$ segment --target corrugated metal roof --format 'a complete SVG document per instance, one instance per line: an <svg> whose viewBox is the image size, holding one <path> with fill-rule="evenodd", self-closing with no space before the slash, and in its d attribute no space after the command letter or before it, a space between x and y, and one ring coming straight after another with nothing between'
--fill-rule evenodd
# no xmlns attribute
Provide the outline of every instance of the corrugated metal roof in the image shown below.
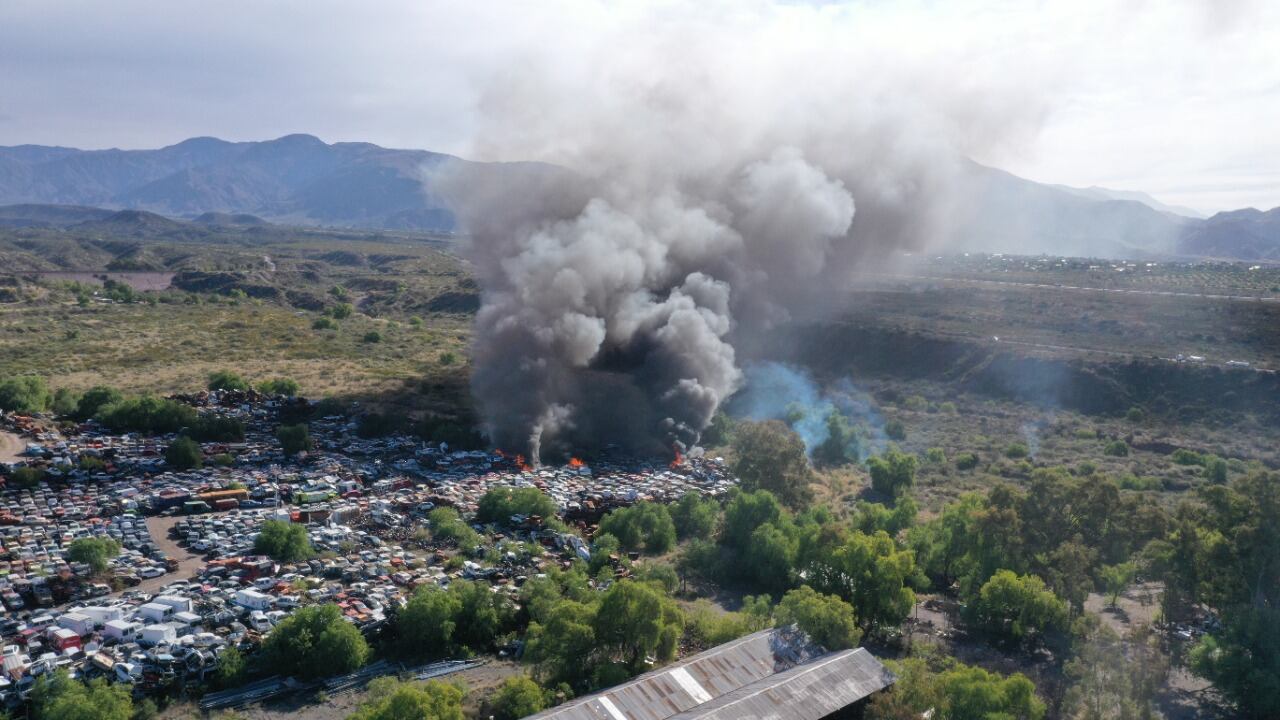
<svg viewBox="0 0 1280 720"><path fill-rule="evenodd" d="M727 696L739 697L747 689L806 668L835 661L828 673L845 673L848 677L827 678L842 685L830 698L849 697L864 688L872 688L852 702L886 686L893 679L872 655L864 650L852 661L843 658L855 656L855 650L819 656L820 649L810 644L802 633L786 629L770 629L739 638L596 694L580 698L533 716L528 720L664 720L675 717L702 717L687 713L719 705Z"/></svg>
<svg viewBox="0 0 1280 720"><path fill-rule="evenodd" d="M743 687L686 712L673 716L668 720L775 720L783 717L789 720L817 720L863 699L895 682L896 677L865 649L859 648L827 655Z"/></svg>

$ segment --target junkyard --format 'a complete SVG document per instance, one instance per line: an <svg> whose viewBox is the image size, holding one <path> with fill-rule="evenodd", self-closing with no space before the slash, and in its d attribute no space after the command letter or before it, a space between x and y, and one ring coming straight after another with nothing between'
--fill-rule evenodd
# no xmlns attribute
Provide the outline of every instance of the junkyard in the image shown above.
<svg viewBox="0 0 1280 720"><path fill-rule="evenodd" d="M653 460L600 459L593 468L576 459L562 466L529 467L522 458L495 451L460 451L405 435L366 439L356 435L357 421L345 415L326 416L309 423L314 450L286 457L273 435L280 413L308 401L256 393L214 391L176 398L206 416L233 417L245 423L244 441L201 443L205 458L232 458L185 471L172 470L162 455L174 435L113 434L94 421L56 424L51 416L3 415L0 428L23 445L7 467L9 477L0 496L0 594L6 611L0 627L4 649L0 699L10 709L24 703L39 677L63 668L73 677L131 685L134 696L208 689L209 676L228 647L251 655L271 629L300 607L331 602L367 636L375 636L394 607L403 606L411 590L426 583L446 586L455 579L481 580L515 599L525 581L553 567L568 567L574 558L590 559L589 539L604 512L642 500L673 501L691 490L709 496L723 496L735 483L720 459L683 458L669 466ZM450 506L468 518L488 490L504 486L538 488L557 503L559 518L515 516L501 527L473 525L482 540L473 547L448 547L422 530L428 512ZM255 538L268 519L306 526L315 554L304 560L283 563L255 552ZM100 570L68 558L69 545L85 537L114 539L120 551ZM268 695L269 679L210 699L210 707L235 707ZM384 663L364 668L361 680L406 669ZM39 481L23 487L12 479L20 467L39 471Z"/></svg>

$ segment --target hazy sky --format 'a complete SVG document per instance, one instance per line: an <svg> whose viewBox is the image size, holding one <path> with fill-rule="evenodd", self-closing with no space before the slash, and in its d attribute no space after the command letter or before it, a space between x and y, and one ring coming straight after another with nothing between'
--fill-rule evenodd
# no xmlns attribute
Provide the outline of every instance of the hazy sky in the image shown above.
<svg viewBox="0 0 1280 720"><path fill-rule="evenodd" d="M1004 0L824 3L698 0L637 3L574 0L498 3L422 0L351 1L5 0L0 3L0 145L33 143L95 148L152 148L201 134L246 141L305 131L329 141L358 140L499 160L546 155L545 148L522 147L516 138L494 138L484 111L512 68L533 69L571 89L584 64L626 60L629 38L672 43L671 63L685 60L680 46L702 42L691 26L743 54L744 68L786 52L789 64L812 49L816 62L830 63L832 45L859 52L836 54L842 67L817 67L795 85L836 81L854 86L910 67L908 93L963 95L987 107L946 106L961 135L999 134L957 143L983 161L1040 181L1146 190L1166 202L1207 210L1280 206L1280 3L1269 0ZM750 76L724 77L733 62L686 70L707 75L707 84L750 82ZM778 112L804 112L790 97L778 97ZM590 85L583 85L578 101L592 103ZM1008 121L990 123L992 113L1008 115Z"/></svg>

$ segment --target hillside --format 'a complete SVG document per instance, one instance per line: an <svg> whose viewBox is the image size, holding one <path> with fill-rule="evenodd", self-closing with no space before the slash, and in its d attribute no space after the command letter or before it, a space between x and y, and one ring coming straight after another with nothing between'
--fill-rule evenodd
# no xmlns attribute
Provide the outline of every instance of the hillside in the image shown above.
<svg viewBox="0 0 1280 720"><path fill-rule="evenodd" d="M394 230L454 231L454 216L433 193L429 171L453 165L494 175L494 187L518 188L537 183L560 169L536 163L476 163L429 151L390 149L367 143L326 143L313 136L297 134L261 142L229 142L213 138L194 138L157 150L85 150L35 146L0 147L0 206L0 227L67 227L86 222L120 223L127 234L198 237L200 229L216 226L307 225ZM1190 210L1163 205L1145 193L1041 184L968 161L947 199L952 209L947 226L939 229L939 247L949 250L1119 258L1165 257L1185 255L1248 260L1280 260L1280 223L1276 212L1238 211L1200 220ZM160 216L195 219L195 226L160 228ZM111 217L94 207L145 211L153 216Z"/></svg>
<svg viewBox="0 0 1280 720"><path fill-rule="evenodd" d="M310 135L291 135L269 141L232 143L213 138L195 138L157 150L80 150L31 146L0 148L0 204L66 204L135 209L176 217L196 217L207 213L255 215L259 218L298 224L447 231L454 229L452 215L432 198L424 174L445 164L467 162L450 156L426 151L389 149L366 143L325 143Z"/></svg>
<svg viewBox="0 0 1280 720"><path fill-rule="evenodd" d="M1280 261L1280 206L1266 212L1250 209L1219 213L1188 228L1181 240L1180 249L1184 254L1197 256L1246 260Z"/></svg>

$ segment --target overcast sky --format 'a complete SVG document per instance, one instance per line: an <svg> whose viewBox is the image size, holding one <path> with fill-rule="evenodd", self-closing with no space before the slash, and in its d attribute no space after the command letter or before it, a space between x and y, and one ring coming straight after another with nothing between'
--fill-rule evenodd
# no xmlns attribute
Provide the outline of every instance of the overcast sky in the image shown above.
<svg viewBox="0 0 1280 720"><path fill-rule="evenodd" d="M155 148L200 134L249 141L305 131L330 142L356 140L492 159L526 159L547 153L492 134L510 124L485 122L494 89L511 68L536 68L570 88L583 63L609 62L601 47L625 57L629 38L660 38L696 15L700 31L730 36L723 44L766 64L775 52L794 57L835 45L862 48L840 68L815 68L812 81L851 83L905 66L912 83L989 100L981 112L947 106L963 133L999 132L999 138L960 144L978 159L1039 181L1148 191L1163 201L1204 210L1280 206L1280 3L1268 0L1002 0L828 3L680 0L646 4L579 0L497 3L422 0L348 1L6 0L0 3L0 145L32 143L94 148ZM735 63L721 63L707 72L709 83L750 82L750 77L722 77ZM778 112L800 112L798 96L778 98ZM672 44L700 42L686 31L670 35ZM588 84L576 98L585 105L593 102ZM968 115L982 116L982 128L965 125ZM990 123L992 111L1009 115L1009 122Z"/></svg>

